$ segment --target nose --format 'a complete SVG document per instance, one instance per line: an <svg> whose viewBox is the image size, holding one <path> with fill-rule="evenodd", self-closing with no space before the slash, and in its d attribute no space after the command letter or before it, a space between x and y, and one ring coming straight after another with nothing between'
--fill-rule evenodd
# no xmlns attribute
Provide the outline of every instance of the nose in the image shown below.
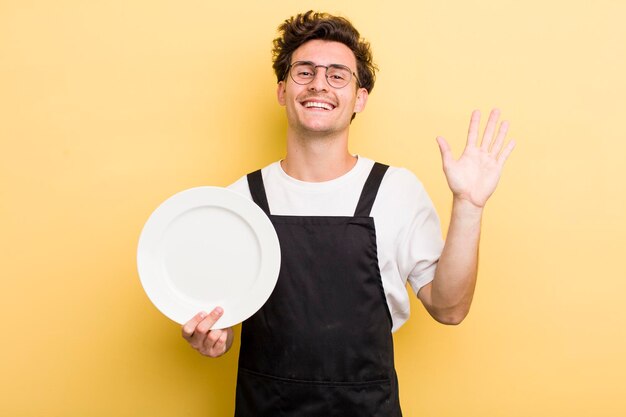
<svg viewBox="0 0 626 417"><path fill-rule="evenodd" d="M314 78L309 85L309 90L314 91L327 91L328 85L326 78L326 70L323 66L319 66L315 74Z"/></svg>

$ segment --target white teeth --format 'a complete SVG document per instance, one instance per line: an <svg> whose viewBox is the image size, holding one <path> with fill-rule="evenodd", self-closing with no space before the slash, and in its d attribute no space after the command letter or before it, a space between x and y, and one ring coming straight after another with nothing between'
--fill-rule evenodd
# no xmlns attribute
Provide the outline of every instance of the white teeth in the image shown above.
<svg viewBox="0 0 626 417"><path fill-rule="evenodd" d="M315 107L316 108L320 108L328 110L332 110L333 108L333 106L329 104L320 102L316 102L308 101L304 103L304 106L307 108Z"/></svg>

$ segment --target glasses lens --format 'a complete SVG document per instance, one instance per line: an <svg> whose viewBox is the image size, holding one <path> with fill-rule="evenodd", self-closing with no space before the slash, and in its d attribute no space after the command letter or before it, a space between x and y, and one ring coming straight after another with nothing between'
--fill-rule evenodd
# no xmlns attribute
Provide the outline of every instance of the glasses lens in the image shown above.
<svg viewBox="0 0 626 417"><path fill-rule="evenodd" d="M329 84L336 88L341 88L346 86L351 80L352 74L351 70L347 67L340 65L330 65L327 70L326 75Z"/></svg>
<svg viewBox="0 0 626 417"><path fill-rule="evenodd" d="M308 84L314 79L316 70L314 65L310 63L295 63L291 69L291 76L294 81L299 84Z"/></svg>
<svg viewBox="0 0 626 417"><path fill-rule="evenodd" d="M335 88L343 88L350 82L353 74L349 68L343 65L335 64L330 64L326 69L326 74L325 74L328 84ZM291 78L298 84L305 85L311 83L315 77L317 71L317 67L325 67L323 66L317 66L310 62L303 62L305 61L292 64L290 72Z"/></svg>

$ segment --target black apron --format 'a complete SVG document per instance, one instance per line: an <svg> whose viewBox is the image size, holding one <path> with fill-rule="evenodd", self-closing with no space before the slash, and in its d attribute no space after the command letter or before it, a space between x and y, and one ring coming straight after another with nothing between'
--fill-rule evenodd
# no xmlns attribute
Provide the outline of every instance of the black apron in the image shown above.
<svg viewBox="0 0 626 417"><path fill-rule="evenodd" d="M345 216L287 216L271 215L260 170L248 175L248 181L253 200L267 213L275 228L280 242L282 261L277 285L265 305L255 314L243 323L236 395L235 417L370 417L401 417L393 355L392 323L383 288L378 263L374 222L370 214L379 186L388 167L376 162L366 182L353 217Z"/></svg>

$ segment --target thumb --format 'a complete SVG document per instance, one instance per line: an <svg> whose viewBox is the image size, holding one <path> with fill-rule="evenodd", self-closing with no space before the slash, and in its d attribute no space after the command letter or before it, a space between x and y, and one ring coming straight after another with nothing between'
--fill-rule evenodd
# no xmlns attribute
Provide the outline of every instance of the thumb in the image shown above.
<svg viewBox="0 0 626 417"><path fill-rule="evenodd" d="M439 135L436 139L437 143L438 143L441 154L443 164L446 165L453 158L450 146L444 138L440 136Z"/></svg>

